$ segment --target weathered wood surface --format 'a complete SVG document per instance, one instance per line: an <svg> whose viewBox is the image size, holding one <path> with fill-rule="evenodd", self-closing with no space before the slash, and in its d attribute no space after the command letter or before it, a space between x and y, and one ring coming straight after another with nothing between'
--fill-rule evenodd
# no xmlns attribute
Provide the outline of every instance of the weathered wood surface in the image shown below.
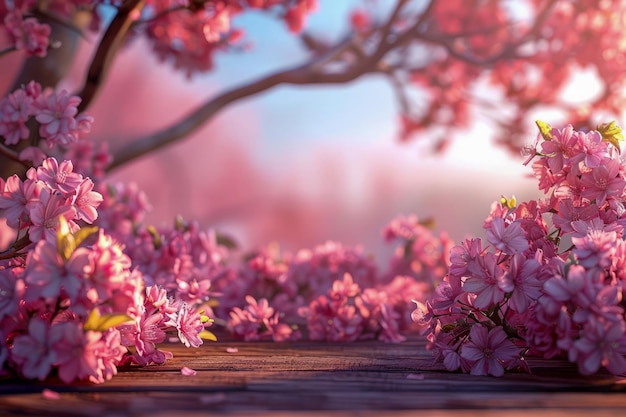
<svg viewBox="0 0 626 417"><path fill-rule="evenodd" d="M508 374L501 378L479 377L445 372L441 366L433 364L431 353L425 350L423 340L417 339L400 344L365 342L347 344L305 343L286 344L227 342L208 343L198 349L171 346L175 357L163 366L121 369L116 377L102 385L76 384L68 387L53 379L42 382L26 382L8 378L0 379L0 416L28 415L37 416L61 415L67 416L199 416L214 412L219 414L288 415L312 416L321 414L334 416L363 415L413 416L416 410L421 410L420 415L475 415L478 409L483 416L510 416L531 410L535 416L626 415L626 379L605 374L591 377L578 376L575 367L563 361L531 360L533 374ZM60 393L60 400L47 399L41 394L44 388ZM195 376L183 376L180 371L184 365L197 371ZM226 348L237 348L237 352L229 353Z"/></svg>

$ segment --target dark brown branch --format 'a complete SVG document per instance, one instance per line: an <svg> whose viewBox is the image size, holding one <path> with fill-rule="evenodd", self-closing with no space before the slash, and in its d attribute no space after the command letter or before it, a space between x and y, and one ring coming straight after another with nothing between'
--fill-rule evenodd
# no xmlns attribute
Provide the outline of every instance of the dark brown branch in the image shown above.
<svg viewBox="0 0 626 417"><path fill-rule="evenodd" d="M18 156L18 152L6 146L1 142L0 143L0 154L4 156L13 161L19 162L22 163L19 158ZM1 135L0 138L2 138Z"/></svg>
<svg viewBox="0 0 626 417"><path fill-rule="evenodd" d="M0 56L4 55L11 52L16 51L16 47L14 46L10 46L4 49L0 50Z"/></svg>
<svg viewBox="0 0 626 417"><path fill-rule="evenodd" d="M132 24L131 11L142 7L145 0L125 0L118 9L118 11L108 27L101 40L97 50L92 60L86 76L86 79L81 91L77 94L82 100L78 108L79 112L84 111L89 105L100 88L114 58L126 35Z"/></svg>
<svg viewBox="0 0 626 417"><path fill-rule="evenodd" d="M385 24L382 27L380 31L381 33L381 37L379 41L379 48L386 42L387 38L390 33L394 23L398 17L402 9L407 2L407 0L398 0L398 1L394 9L391 13L389 18ZM431 2L428 7L432 6L432 0Z"/></svg>
<svg viewBox="0 0 626 417"><path fill-rule="evenodd" d="M11 247L4 251L0 252L0 260L4 260L14 258L25 254L19 251L21 251L29 245L31 244L28 233L17 240Z"/></svg>

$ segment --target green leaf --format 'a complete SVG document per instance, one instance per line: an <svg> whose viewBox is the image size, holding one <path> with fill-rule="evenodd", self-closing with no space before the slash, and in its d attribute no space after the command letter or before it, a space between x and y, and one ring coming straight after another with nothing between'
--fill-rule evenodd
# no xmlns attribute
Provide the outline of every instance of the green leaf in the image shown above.
<svg viewBox="0 0 626 417"><path fill-rule="evenodd" d="M88 331L90 330L94 331L103 332L113 327L133 321L131 317L125 314L113 313L101 315L98 309L93 309L84 325L84 330Z"/></svg>
<svg viewBox="0 0 626 417"><path fill-rule="evenodd" d="M539 129L540 133L544 139L544 140L548 141L552 139L552 134L551 132L552 128L548 123L538 120L535 121L535 122Z"/></svg>

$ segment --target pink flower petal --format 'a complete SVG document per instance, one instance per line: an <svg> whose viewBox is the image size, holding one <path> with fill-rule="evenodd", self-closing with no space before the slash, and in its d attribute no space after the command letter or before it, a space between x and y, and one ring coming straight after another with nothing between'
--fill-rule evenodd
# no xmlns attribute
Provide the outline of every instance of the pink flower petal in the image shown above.
<svg viewBox="0 0 626 417"><path fill-rule="evenodd" d="M238 348L234 347L227 347L226 350L227 353L236 353L238 352Z"/></svg>
<svg viewBox="0 0 626 417"><path fill-rule="evenodd" d="M44 388L42 391L42 395L45 399L50 400L60 400L61 396L60 393L57 392L49 389L48 388Z"/></svg>
<svg viewBox="0 0 626 417"><path fill-rule="evenodd" d="M182 375L187 376L193 376L197 374L197 371L194 370L185 366L186 367L181 368L181 371Z"/></svg>

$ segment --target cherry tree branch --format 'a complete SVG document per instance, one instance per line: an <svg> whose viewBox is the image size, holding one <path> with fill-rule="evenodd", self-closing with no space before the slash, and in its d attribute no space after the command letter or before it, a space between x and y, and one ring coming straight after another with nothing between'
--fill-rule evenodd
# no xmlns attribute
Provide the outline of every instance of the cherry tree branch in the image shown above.
<svg viewBox="0 0 626 417"><path fill-rule="evenodd" d="M19 157L18 156L18 152L8 147L2 143L0 141L0 155L2 155L6 157L11 160L21 163L24 161L20 161ZM2 138L1 135L0 138Z"/></svg>
<svg viewBox="0 0 626 417"><path fill-rule="evenodd" d="M220 111L232 103L272 89L280 85L297 85L338 84L350 82L366 74L381 73L389 75L388 64L383 61L391 51L397 51L415 41L436 44L445 48L454 56L477 65L485 65L512 56L517 47L537 35L556 0L548 0L529 31L500 53L493 56L480 59L464 55L452 48L449 35L431 33L423 27L428 23L435 1L429 2L415 19L414 23L405 29L398 29L391 37L395 21L403 18L403 11L407 0L399 0L387 20L370 35L370 39L379 39L374 50L366 51L361 47L367 41L355 36L349 38L301 65L271 74L213 97L165 129L148 135L126 141L127 145L113 154L113 161L108 170L113 170L137 158L181 140L212 118ZM351 59L341 59L351 53Z"/></svg>
<svg viewBox="0 0 626 417"><path fill-rule="evenodd" d="M381 43L371 55L358 54L358 60L352 64L346 63L343 71L330 71L325 68L326 64L337 62L342 54L359 49L352 37L348 38L324 53L301 65L275 73L252 82L225 92L208 100L183 118L161 131L142 137L125 141L129 144L113 155L113 161L108 168L109 172L143 155L174 143L182 139L205 123L217 113L232 103L263 92L281 85L343 84L354 80L365 74L380 72L380 64L387 53L410 40L412 28L391 39Z"/></svg>
<svg viewBox="0 0 626 417"><path fill-rule="evenodd" d="M379 60L378 56L369 58L360 65L351 67L342 72L325 72L322 64L326 62L340 51L347 50L351 43L350 38L326 53L309 62L299 66L278 72L223 93L210 99L177 122L165 129L147 136L128 141L129 145L114 154L112 164L108 167L109 171L143 155L171 144L183 138L198 128L231 103L263 92L282 84L293 85L330 84L340 84L349 82L368 72L375 72Z"/></svg>
<svg viewBox="0 0 626 417"><path fill-rule="evenodd" d="M28 234L26 234L20 238L10 247L4 251L0 252L0 260L10 259L15 257L25 255L21 251L29 245L31 244Z"/></svg>
<svg viewBox="0 0 626 417"><path fill-rule="evenodd" d="M538 36L541 28L545 22L557 0L547 0L540 12L536 17L533 25L522 37L503 48L501 52L484 58L479 58L462 53L454 49L450 41L451 39L469 36L466 32L452 35L448 34L441 34L425 32L415 35L424 41L444 47L451 56L477 66L487 66L503 59L518 57L517 52L517 48L532 39Z"/></svg>
<svg viewBox="0 0 626 417"><path fill-rule="evenodd" d="M126 0L120 5L116 14L104 34L94 55L89 68L87 72L85 81L81 90L77 95L81 98L81 102L78 108L79 112L84 111L89 105L103 83L104 78L107 76L111 63L133 22L132 17L132 11L142 9L145 0Z"/></svg>
<svg viewBox="0 0 626 417"><path fill-rule="evenodd" d="M9 46L4 49L0 50L0 56L4 55L11 52L16 51L16 47L14 46Z"/></svg>

